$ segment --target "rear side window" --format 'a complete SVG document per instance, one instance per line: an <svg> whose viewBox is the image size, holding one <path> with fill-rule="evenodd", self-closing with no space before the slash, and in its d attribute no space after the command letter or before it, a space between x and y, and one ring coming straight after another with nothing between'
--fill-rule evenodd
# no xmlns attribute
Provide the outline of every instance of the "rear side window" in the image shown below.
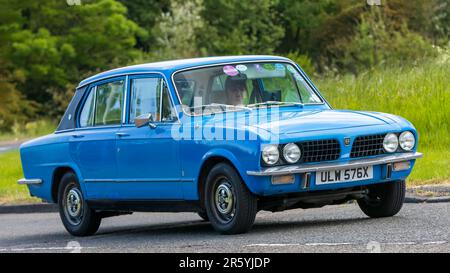
<svg viewBox="0 0 450 273"><path fill-rule="evenodd" d="M124 85L124 81L123 81L112 82L100 85L97 86L96 93L96 106L94 124L96 126L106 125L121 124L121 116L123 105Z"/></svg>
<svg viewBox="0 0 450 273"><path fill-rule="evenodd" d="M124 97L124 81L120 80L99 85L91 89L83 107L80 113L79 121L80 127L100 126L121 124L122 113Z"/></svg>

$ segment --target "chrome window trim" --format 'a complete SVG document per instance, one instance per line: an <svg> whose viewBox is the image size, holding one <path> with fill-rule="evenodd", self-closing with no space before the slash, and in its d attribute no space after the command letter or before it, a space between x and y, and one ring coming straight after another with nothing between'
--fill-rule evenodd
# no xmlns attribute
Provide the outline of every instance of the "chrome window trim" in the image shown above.
<svg viewBox="0 0 450 273"><path fill-rule="evenodd" d="M98 85L95 85L92 92L94 92L94 96L93 100L94 106L94 110L93 117L92 126L89 127L95 127L96 125L95 126L95 121L97 106L97 93ZM78 116L78 121L79 119L79 114ZM81 115L81 112L80 113Z"/></svg>
<svg viewBox="0 0 450 273"><path fill-rule="evenodd" d="M279 175L294 174L310 172L324 171L358 167L367 166L371 166L410 160L421 158L424 154L417 152L407 152L409 153L393 154L389 155L379 156L375 158L354 159L344 162L336 162L330 163L295 165L274 167L270 167L263 169L259 171L246 171L247 175L256 176L268 176Z"/></svg>
<svg viewBox="0 0 450 273"><path fill-rule="evenodd" d="M179 179L175 178L161 179L135 179L129 178L131 179L85 179L84 182L87 183L145 183L164 182L193 182L193 179Z"/></svg>
<svg viewBox="0 0 450 273"><path fill-rule="evenodd" d="M159 121L162 122L162 110L163 94L163 90L164 86L163 86L164 84L163 79L160 79L160 91L159 108Z"/></svg>
<svg viewBox="0 0 450 273"><path fill-rule="evenodd" d="M93 126L77 128L76 128L71 131L81 131L95 129L106 129L119 128L123 126L120 124L116 124L114 125L107 125Z"/></svg>
<svg viewBox="0 0 450 273"><path fill-rule="evenodd" d="M127 75L125 76L124 91L124 98L122 112L122 123L123 125L126 121L127 108L128 94L128 80L129 76Z"/></svg>
<svg viewBox="0 0 450 273"><path fill-rule="evenodd" d="M173 109L174 109L176 114L177 122L171 123L163 123L166 124L181 124L181 120L180 118L179 111L176 111L175 102L169 87L167 83L169 82L166 77L164 73L156 71L150 71L146 72L141 72L123 73L115 75L108 76L87 82L81 86L79 85L77 89L82 87L112 78L126 76L126 82L128 83L129 76L134 75L149 75L154 74L161 75L165 82L169 90L169 94ZM70 129L64 130L57 130L53 132L56 134L81 130L91 129L104 128L111 128L122 127L122 125L130 125L131 123L123 123L125 124L110 126L106 125L102 126L78 127ZM124 105L125 110L129 112L129 105ZM78 114L76 118L78 118ZM131 91L130 94L131 97ZM77 121L78 124L78 119ZM125 121L126 122L126 118Z"/></svg>
<svg viewBox="0 0 450 273"><path fill-rule="evenodd" d="M318 105L327 105L332 108L330 104L326 100L318 91L316 91L311 82L305 76L302 71L298 69L297 65L292 61L287 59L283 60L284 59L276 60L261 59L259 60L236 61L234 62L220 62L213 64L204 65L188 67L188 68L179 69L175 71L171 74L171 79L174 90L178 98L181 109L185 115L190 116L204 116L202 115L193 115L184 111L184 104L183 104L176 85L174 79L175 74L186 71L212 67L217 66L230 65L234 64L255 63L263 62L274 63L286 63L290 64L297 70L308 85L311 89L322 101L321 103L311 103L305 104L305 106ZM241 110L234 111L229 111L226 113L230 112L243 111ZM218 113L213 113L216 114Z"/></svg>

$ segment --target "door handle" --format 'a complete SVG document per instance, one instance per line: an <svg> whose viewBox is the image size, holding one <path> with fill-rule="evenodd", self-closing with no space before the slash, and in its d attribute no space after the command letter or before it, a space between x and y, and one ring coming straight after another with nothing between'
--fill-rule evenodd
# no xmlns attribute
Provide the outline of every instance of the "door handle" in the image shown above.
<svg viewBox="0 0 450 273"><path fill-rule="evenodd" d="M85 136L83 135L72 135L73 138L82 138Z"/></svg>
<svg viewBox="0 0 450 273"><path fill-rule="evenodd" d="M115 136L122 137L126 137L130 135L126 133L122 133L120 132L115 134L117 135Z"/></svg>

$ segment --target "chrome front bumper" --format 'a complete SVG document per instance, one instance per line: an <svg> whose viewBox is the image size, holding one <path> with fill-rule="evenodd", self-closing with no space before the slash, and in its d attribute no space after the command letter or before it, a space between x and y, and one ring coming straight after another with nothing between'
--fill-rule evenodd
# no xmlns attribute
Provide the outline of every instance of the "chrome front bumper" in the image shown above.
<svg viewBox="0 0 450 273"><path fill-rule="evenodd" d="M260 171L247 171L247 175L258 176L266 176L281 175L303 173L332 170L351 168L366 166L370 166L405 161L421 158L423 155L422 153L414 152L410 152L408 153L404 153L392 155L386 155L374 158L356 159L345 162L314 164L304 165L286 166L282 166L272 167L266 168Z"/></svg>
<svg viewBox="0 0 450 273"><path fill-rule="evenodd" d="M37 185L42 184L43 181L40 179L27 179L23 178L21 179L20 179L16 182L20 185Z"/></svg>

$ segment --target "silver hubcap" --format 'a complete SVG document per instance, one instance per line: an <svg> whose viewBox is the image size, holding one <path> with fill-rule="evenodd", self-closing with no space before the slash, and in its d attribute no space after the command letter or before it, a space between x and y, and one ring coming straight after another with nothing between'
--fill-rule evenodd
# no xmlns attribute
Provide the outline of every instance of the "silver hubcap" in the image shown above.
<svg viewBox="0 0 450 273"><path fill-rule="evenodd" d="M68 221L73 225L77 225L81 222L82 216L83 203L82 202L82 196L80 190L76 188L71 188L73 189L70 189L66 196L65 203L65 211Z"/></svg>
<svg viewBox="0 0 450 273"><path fill-rule="evenodd" d="M220 213L224 214L228 214L232 211L233 207L234 200L232 191L230 188L227 184L222 184L217 187L215 195L215 201L216 207Z"/></svg>

